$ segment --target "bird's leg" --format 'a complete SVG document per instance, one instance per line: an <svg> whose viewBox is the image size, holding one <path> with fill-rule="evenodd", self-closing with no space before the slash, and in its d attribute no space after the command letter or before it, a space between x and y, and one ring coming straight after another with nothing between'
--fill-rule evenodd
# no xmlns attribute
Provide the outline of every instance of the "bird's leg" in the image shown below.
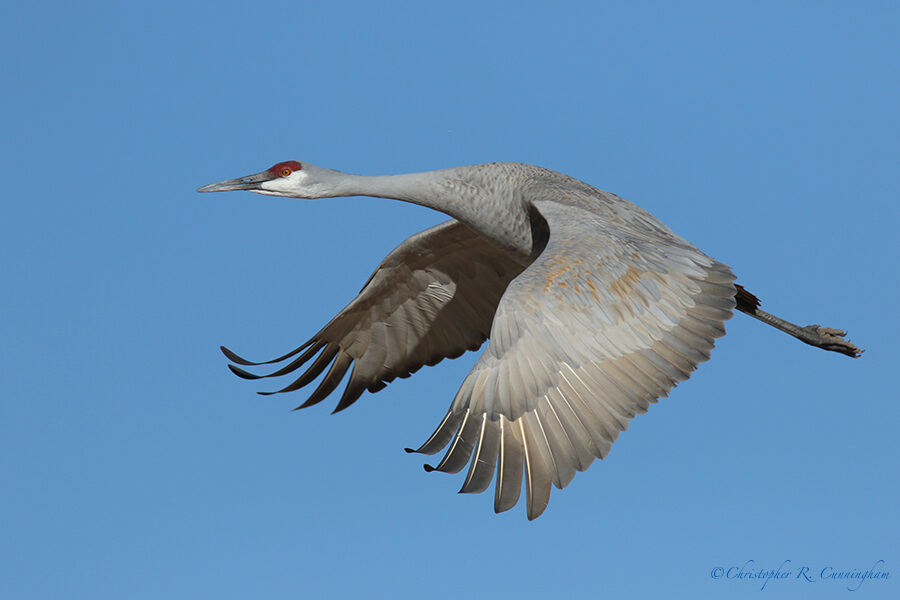
<svg viewBox="0 0 900 600"><path fill-rule="evenodd" d="M806 343L830 351L837 352L857 358L865 351L844 339L846 332L838 329L821 327L817 325L809 325L805 327L801 327L759 309L759 300L740 285L736 285L737 291L736 297L737 303L737 309Z"/></svg>

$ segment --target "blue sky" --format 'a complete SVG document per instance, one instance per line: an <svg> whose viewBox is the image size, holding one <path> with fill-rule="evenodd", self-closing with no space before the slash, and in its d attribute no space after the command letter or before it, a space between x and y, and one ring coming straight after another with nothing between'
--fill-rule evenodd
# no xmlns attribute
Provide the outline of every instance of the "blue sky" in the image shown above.
<svg viewBox="0 0 900 600"><path fill-rule="evenodd" d="M54 3L32 2L5 5L0 31L3 216L0 220L0 345L5 373L0 382L0 596L8 598L197 598L498 597L885 598L899 594L896 371L900 162L900 7L892 2L696 3L370 3ZM197 195L200 185L255 172L288 158L362 174L413 172L497 160L529 162L562 171L642 205L707 253L729 264L769 311L794 321L846 328L867 353L859 361L815 350L739 314L708 363L622 435L609 456L554 494L546 514L529 524L522 507L494 516L491 495L457 496L463 478L422 471L423 458L401 451L424 441L441 419L475 354L422 371L332 417L333 401L293 414L302 394L258 397L267 384L240 381L227 371L220 343L252 358L270 358L301 344L350 300L382 257L406 237L442 219L442 215L403 203L363 198L307 201L238 194ZM797 579L800 568L864 571L878 562L892 577L849 592L842 581ZM792 571L791 578L767 583L712 577L715 568L742 567Z"/></svg>

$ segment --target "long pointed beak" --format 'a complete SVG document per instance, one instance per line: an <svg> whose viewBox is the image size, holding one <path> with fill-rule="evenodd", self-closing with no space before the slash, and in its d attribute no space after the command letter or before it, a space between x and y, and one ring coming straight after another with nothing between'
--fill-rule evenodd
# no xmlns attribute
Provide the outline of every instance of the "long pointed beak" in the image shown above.
<svg viewBox="0 0 900 600"><path fill-rule="evenodd" d="M234 179L211 184L198 188L196 192L216 192L238 190L247 190L252 191L261 189L261 183L274 179L276 177L268 170L256 174Z"/></svg>

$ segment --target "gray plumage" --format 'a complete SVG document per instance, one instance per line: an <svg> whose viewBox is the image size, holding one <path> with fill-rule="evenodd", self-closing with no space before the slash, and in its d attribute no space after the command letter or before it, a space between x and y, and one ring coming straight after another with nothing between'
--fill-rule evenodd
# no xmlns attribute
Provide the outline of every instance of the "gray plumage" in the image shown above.
<svg viewBox="0 0 900 600"><path fill-rule="evenodd" d="M548 169L515 163L495 163L408 175L369 177L351 175L290 161L255 175L202 187L199 191L247 190L264 194L308 198L365 195L397 199L426 206L450 215L453 219L410 237L383 260L355 299L304 345L272 362L252 363L223 348L230 360L243 367L291 361L279 370L262 377L230 364L234 373L248 379L280 376L306 369L280 392L302 388L326 373L301 408L323 401L347 377L347 385L334 411L349 407L364 391L377 392L392 380L490 342L453 399L449 411L431 437L414 452L434 454L448 448L442 460L429 470L457 473L469 465L462 492L483 492L495 480L495 511L506 511L518 502L524 479L528 519L534 519L546 509L552 484L561 489L597 458L603 458L634 415L642 413L706 359L735 307L810 344L857 357L861 351L841 338L845 333L813 326L801 328L759 310L757 299L736 284L730 268L699 251L644 210L620 198Z"/></svg>

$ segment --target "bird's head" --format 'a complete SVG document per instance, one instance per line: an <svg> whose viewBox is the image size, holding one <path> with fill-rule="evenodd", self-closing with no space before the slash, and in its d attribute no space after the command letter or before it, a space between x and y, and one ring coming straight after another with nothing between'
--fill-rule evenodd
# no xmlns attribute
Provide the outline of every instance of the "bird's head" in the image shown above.
<svg viewBox="0 0 900 600"><path fill-rule="evenodd" d="M321 168L305 163L294 161L285 161L277 164L266 170L256 174L210 184L199 188L197 192L212 192L242 190L268 195L311 199L331 196L335 186L335 177L339 172Z"/></svg>

